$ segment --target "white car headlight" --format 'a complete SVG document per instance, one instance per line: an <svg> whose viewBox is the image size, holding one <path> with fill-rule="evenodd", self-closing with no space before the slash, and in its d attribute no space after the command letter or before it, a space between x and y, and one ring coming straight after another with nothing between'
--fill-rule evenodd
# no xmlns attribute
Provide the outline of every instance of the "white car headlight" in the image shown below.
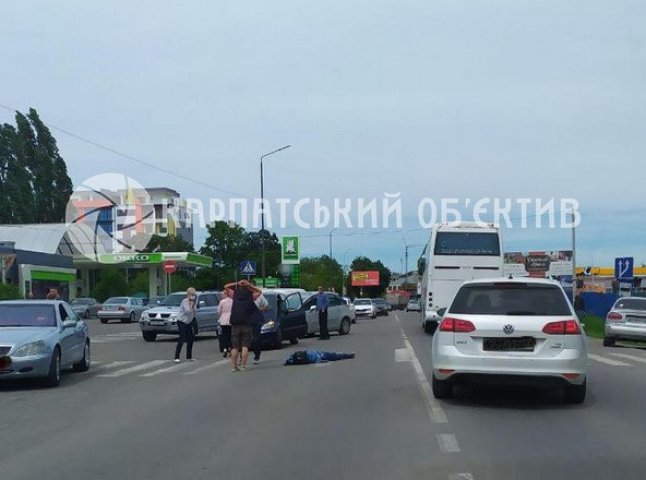
<svg viewBox="0 0 646 480"><path fill-rule="evenodd" d="M25 357L39 355L47 352L48 348L46 343L42 340L40 341L34 342L26 344L18 348L12 355L14 357Z"/></svg>

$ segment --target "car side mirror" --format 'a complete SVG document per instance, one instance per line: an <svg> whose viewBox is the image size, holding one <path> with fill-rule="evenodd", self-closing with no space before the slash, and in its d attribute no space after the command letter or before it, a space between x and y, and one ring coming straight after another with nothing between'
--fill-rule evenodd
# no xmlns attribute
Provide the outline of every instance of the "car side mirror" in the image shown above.
<svg viewBox="0 0 646 480"><path fill-rule="evenodd" d="M72 328L76 326L76 321L68 319L67 319L62 322L63 329Z"/></svg>
<svg viewBox="0 0 646 480"><path fill-rule="evenodd" d="M318 308L314 305L312 305L309 310L312 311L314 311Z"/></svg>
<svg viewBox="0 0 646 480"><path fill-rule="evenodd" d="M198 308L201 307L205 306L206 302L203 300L202 300L198 302Z"/></svg>
<svg viewBox="0 0 646 480"><path fill-rule="evenodd" d="M437 310L437 314L441 317L443 317L446 311L446 308L440 308L442 309Z"/></svg>

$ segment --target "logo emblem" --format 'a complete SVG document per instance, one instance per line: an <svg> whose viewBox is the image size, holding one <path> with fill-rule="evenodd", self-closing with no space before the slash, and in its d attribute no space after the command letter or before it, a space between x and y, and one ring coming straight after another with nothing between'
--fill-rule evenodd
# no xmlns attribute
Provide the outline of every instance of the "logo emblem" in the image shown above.
<svg viewBox="0 0 646 480"><path fill-rule="evenodd" d="M514 326L510 324L503 326L503 332L508 335L511 335L514 331Z"/></svg>

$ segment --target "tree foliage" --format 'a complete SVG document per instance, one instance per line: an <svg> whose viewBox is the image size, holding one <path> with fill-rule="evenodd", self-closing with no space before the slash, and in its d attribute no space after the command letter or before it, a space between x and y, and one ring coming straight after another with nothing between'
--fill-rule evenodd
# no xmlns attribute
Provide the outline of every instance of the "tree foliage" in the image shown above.
<svg viewBox="0 0 646 480"><path fill-rule="evenodd" d="M338 293L342 293L343 275L343 271L341 266L338 262L327 255L319 257L311 257L301 259L300 272L301 287L311 291L315 290L321 285L325 290L332 288Z"/></svg>
<svg viewBox="0 0 646 480"><path fill-rule="evenodd" d="M67 173L67 167L59 152L56 141L47 127L41 120L35 109L30 109L27 115L16 111L16 126L8 124L0 125L0 201L4 207L0 211L0 223L55 223L64 221L66 205L72 192L72 183Z"/></svg>
<svg viewBox="0 0 646 480"><path fill-rule="evenodd" d="M257 265L257 276L261 276L261 243L264 239L266 256L266 276L276 276L281 259L281 247L277 236L266 230L259 232L248 232L240 226L222 221L218 221L207 228L208 235L200 253L213 258L213 269L201 269L196 274L196 286L208 285L208 288L221 288L225 284L241 276L239 269L240 263L245 260L254 260Z"/></svg>
<svg viewBox="0 0 646 480"><path fill-rule="evenodd" d="M148 253L153 252L195 252L193 245L185 240L181 236L171 235L165 236L153 235L150 239L144 251Z"/></svg>

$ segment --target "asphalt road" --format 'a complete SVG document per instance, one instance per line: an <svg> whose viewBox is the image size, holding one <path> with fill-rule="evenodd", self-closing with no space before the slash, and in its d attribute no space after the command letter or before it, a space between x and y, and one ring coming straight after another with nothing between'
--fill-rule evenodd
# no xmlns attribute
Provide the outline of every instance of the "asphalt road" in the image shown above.
<svg viewBox="0 0 646 480"><path fill-rule="evenodd" d="M349 336L333 336L328 343L306 338L297 346L264 352L261 364L246 372L233 373L218 352L215 337L199 338L194 349L197 362L173 364L174 339L145 343L134 325L89 323L93 340L93 365L89 373L66 373L59 388L47 389L31 383L0 384L0 430L3 440L0 450L0 479L11 480L44 478L125 479L416 479L646 479L646 422L644 415L646 392L646 350L630 348L604 348L592 340L588 398L581 407L563 404L560 393L508 388L460 389L452 401L435 401L430 394L430 337L422 332L416 313L400 313L374 319L360 319ZM357 352L356 359L319 365L284 367L283 360L290 351L307 348Z"/></svg>

